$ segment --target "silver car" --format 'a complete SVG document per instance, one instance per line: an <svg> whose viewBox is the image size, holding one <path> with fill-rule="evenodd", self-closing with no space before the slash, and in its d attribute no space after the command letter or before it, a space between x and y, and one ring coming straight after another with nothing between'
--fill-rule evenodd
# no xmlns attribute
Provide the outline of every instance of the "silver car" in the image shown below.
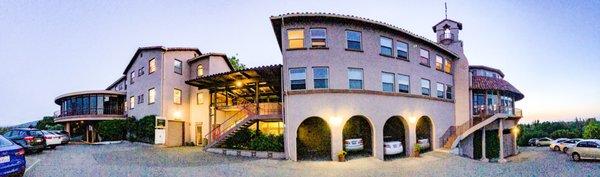
<svg viewBox="0 0 600 177"><path fill-rule="evenodd" d="M568 150L568 155L569 153L574 161L579 161L583 159L600 159L600 140L592 139L594 140L584 140L577 143L573 148L569 149Z"/></svg>
<svg viewBox="0 0 600 177"><path fill-rule="evenodd" d="M536 141L535 145L539 147L540 146L549 146L551 144L552 140L552 139L545 137L547 138L541 138Z"/></svg>

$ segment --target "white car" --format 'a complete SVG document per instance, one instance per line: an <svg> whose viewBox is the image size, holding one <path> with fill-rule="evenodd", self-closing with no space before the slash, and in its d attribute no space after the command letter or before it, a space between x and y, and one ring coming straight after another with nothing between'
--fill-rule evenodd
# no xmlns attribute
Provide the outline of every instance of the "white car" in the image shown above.
<svg viewBox="0 0 600 177"><path fill-rule="evenodd" d="M558 139L551 141L550 145L549 146L550 149L554 151L560 151L560 149L558 145L563 142L568 140L570 139L564 138L558 138Z"/></svg>
<svg viewBox="0 0 600 177"><path fill-rule="evenodd" d="M551 144L552 139L545 137L547 138L541 138L537 140L536 139L535 145L539 147L540 146L547 146Z"/></svg>
<svg viewBox="0 0 600 177"><path fill-rule="evenodd" d="M575 161L579 161L583 159L600 159L600 140L594 139L590 139L592 140L583 140L577 143L574 147L567 150L567 153L571 155L572 159Z"/></svg>
<svg viewBox="0 0 600 177"><path fill-rule="evenodd" d="M399 154L403 152L403 147L401 142L399 141L387 141L389 142L384 142L384 154L387 155L394 155Z"/></svg>
<svg viewBox="0 0 600 177"><path fill-rule="evenodd" d="M564 152L566 153L568 149L572 148L580 141L582 141L582 139L570 139L572 140L568 140L563 142L558 145L560 151Z"/></svg>
<svg viewBox="0 0 600 177"><path fill-rule="evenodd" d="M421 147L421 149L429 149L430 147L429 139L420 139L417 141L417 145L418 143Z"/></svg>
<svg viewBox="0 0 600 177"><path fill-rule="evenodd" d="M54 149L56 146L61 144L61 136L59 135L54 134L49 132L45 130L42 130L43 135L45 140L46 140L46 147L48 147L52 149Z"/></svg>
<svg viewBox="0 0 600 177"><path fill-rule="evenodd" d="M345 147L346 151L359 151L364 149L363 140L361 138L357 138L355 139L346 139L345 142Z"/></svg>

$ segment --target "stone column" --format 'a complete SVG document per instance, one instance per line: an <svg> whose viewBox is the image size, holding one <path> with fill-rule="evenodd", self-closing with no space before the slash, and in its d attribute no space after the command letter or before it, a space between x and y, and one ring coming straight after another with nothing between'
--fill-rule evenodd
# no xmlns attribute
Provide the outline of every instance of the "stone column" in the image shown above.
<svg viewBox="0 0 600 177"><path fill-rule="evenodd" d="M513 143L514 151L514 155L518 154L517 138L518 134L513 132L512 134L513 136ZM514 128L519 128L515 126Z"/></svg>
<svg viewBox="0 0 600 177"><path fill-rule="evenodd" d="M482 151L482 156L481 161L485 162L489 162L489 159L487 159L486 154L486 130L484 125L482 128L482 145L481 143Z"/></svg>
<svg viewBox="0 0 600 177"><path fill-rule="evenodd" d="M65 130L69 135L69 137L71 133L70 130L70 124L71 123L67 122L65 124Z"/></svg>
<svg viewBox="0 0 600 177"><path fill-rule="evenodd" d="M498 162L501 163L505 163L507 162L505 158L504 160L504 148L503 131L503 119L499 119L498 135L499 139L499 158Z"/></svg>

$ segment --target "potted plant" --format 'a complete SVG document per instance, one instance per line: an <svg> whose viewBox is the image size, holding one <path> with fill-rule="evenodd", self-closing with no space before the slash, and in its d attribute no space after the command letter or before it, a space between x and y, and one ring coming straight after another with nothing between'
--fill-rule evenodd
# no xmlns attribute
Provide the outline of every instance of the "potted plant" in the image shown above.
<svg viewBox="0 0 600 177"><path fill-rule="evenodd" d="M420 144L415 144L413 152L413 156L416 157L420 157L420 155L421 149L422 149Z"/></svg>
<svg viewBox="0 0 600 177"><path fill-rule="evenodd" d="M337 153L339 163L340 162L345 162L346 160L346 158L345 158L347 154L347 152L343 150Z"/></svg>

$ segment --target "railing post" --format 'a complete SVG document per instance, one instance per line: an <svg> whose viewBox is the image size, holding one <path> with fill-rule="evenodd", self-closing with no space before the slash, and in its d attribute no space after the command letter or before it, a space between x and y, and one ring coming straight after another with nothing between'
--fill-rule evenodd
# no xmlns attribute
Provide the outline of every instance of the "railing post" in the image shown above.
<svg viewBox="0 0 600 177"><path fill-rule="evenodd" d="M259 81L255 82L255 97L256 111L256 115L260 115L259 99L259 91L260 93L259 86L259 82L257 82Z"/></svg>

